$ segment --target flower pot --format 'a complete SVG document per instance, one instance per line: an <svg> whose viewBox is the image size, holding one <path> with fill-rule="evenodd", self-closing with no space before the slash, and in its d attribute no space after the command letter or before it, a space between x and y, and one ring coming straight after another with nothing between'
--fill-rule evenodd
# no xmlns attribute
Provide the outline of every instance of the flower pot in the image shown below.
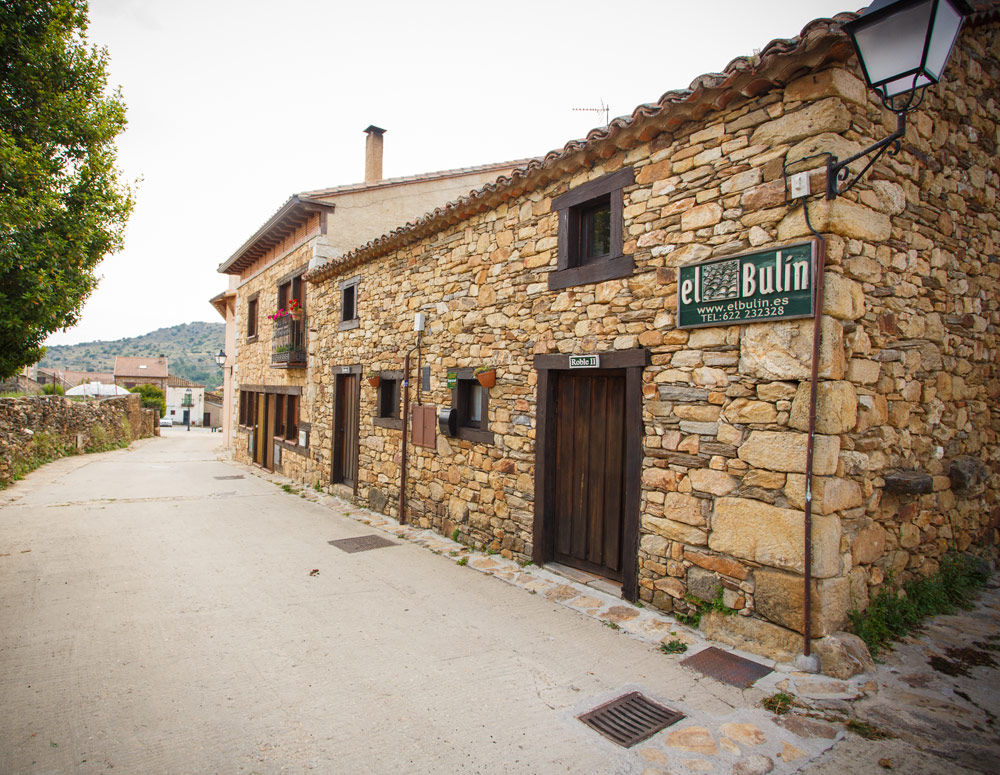
<svg viewBox="0 0 1000 775"><path fill-rule="evenodd" d="M491 370L475 374L476 378L482 387L487 388L491 388L495 385L496 377L496 371L491 369Z"/></svg>
<svg viewBox="0 0 1000 775"><path fill-rule="evenodd" d="M375 376L373 377L368 377L367 380L369 385L374 388L379 386L380 382L380 376Z"/></svg>
<svg viewBox="0 0 1000 775"><path fill-rule="evenodd" d="M292 319L296 322L301 322L304 317L304 312L300 309L295 309L290 314Z"/></svg>

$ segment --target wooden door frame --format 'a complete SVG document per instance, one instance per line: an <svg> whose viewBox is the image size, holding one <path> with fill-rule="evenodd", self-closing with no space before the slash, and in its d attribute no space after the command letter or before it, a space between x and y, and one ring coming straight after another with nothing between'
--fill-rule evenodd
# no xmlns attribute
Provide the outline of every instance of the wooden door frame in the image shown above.
<svg viewBox="0 0 1000 775"><path fill-rule="evenodd" d="M358 412L357 425L357 439L354 445L354 467L355 473L353 487L355 497L358 493L360 475L359 466L360 436L361 413L360 408L360 398L363 368L359 363L350 365L337 365L332 367L334 378L333 382L334 388L333 395L331 441L331 461L330 480L332 484L342 484L333 481L336 468L338 451L337 414L338 404L341 399L339 388L339 381L335 377L352 375L357 377L355 394L354 398Z"/></svg>
<svg viewBox="0 0 1000 775"><path fill-rule="evenodd" d="M622 568L623 575L622 594L624 599L634 602L638 600L638 563L643 425L642 418L642 371L650 362L650 351L639 349L600 353L599 368L592 370L572 370L580 375L612 369L625 371L625 439ZM532 561L540 566L551 560L554 552L555 489L556 413L556 372L569 371L569 354L539 354L534 357L534 367L538 374L536 414L535 485L533 543Z"/></svg>

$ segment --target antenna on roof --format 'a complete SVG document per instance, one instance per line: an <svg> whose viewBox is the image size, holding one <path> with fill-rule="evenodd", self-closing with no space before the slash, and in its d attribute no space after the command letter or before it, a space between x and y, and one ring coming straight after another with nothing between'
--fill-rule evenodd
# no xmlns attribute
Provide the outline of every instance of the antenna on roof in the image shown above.
<svg viewBox="0 0 1000 775"><path fill-rule="evenodd" d="M609 106L604 101L602 97L600 100L600 107L596 108L571 108L575 112L589 112L599 114L604 113L604 126L609 125Z"/></svg>

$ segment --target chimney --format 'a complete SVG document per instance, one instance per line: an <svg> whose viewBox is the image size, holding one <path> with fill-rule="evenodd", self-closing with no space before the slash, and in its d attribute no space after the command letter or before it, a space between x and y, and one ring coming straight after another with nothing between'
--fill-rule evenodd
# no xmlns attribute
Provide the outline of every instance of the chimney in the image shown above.
<svg viewBox="0 0 1000 775"><path fill-rule="evenodd" d="M383 141L383 134L387 131L371 124L370 126L363 131L367 134L365 157L365 182L375 182L382 179Z"/></svg>

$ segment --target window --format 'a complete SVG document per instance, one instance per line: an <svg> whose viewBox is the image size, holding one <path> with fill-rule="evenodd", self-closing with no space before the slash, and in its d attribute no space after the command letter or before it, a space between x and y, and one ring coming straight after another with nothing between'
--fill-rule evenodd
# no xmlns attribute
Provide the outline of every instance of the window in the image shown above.
<svg viewBox="0 0 1000 775"><path fill-rule="evenodd" d="M256 410L257 402L256 398L257 394L251 391L240 390L239 415L239 424L246 427L253 427L256 423Z"/></svg>
<svg viewBox="0 0 1000 775"><path fill-rule="evenodd" d="M554 290L628 276L634 271L634 258L623 254L623 189L634 183L634 171L629 167L582 185L552 200L552 210L559 212L558 257L557 269L549 274L549 288Z"/></svg>
<svg viewBox="0 0 1000 775"><path fill-rule="evenodd" d="M246 335L248 340L256 339L257 335L258 301L256 294L248 300L247 309Z"/></svg>
<svg viewBox="0 0 1000 775"><path fill-rule="evenodd" d="M376 413L373 423L378 426L398 429L402 429L402 422L400 410L400 389L403 375L401 371L384 371L379 374L380 380L377 390Z"/></svg>
<svg viewBox="0 0 1000 775"><path fill-rule="evenodd" d="M288 277L279 282L278 289L277 308L287 310L287 305L290 300L296 300L303 312L305 308L305 300L302 289L301 273L298 276Z"/></svg>
<svg viewBox="0 0 1000 775"><path fill-rule="evenodd" d="M360 322L358 316L358 288L360 281L360 277L355 277L341 282L339 286L341 297L341 319L338 330L349 330L359 327Z"/></svg>
<svg viewBox="0 0 1000 775"><path fill-rule="evenodd" d="M456 386L453 390L452 401L458 416L458 430L456 437L470 441L493 444L493 434L489 429L489 390L482 387L474 375L474 369L457 369Z"/></svg>

